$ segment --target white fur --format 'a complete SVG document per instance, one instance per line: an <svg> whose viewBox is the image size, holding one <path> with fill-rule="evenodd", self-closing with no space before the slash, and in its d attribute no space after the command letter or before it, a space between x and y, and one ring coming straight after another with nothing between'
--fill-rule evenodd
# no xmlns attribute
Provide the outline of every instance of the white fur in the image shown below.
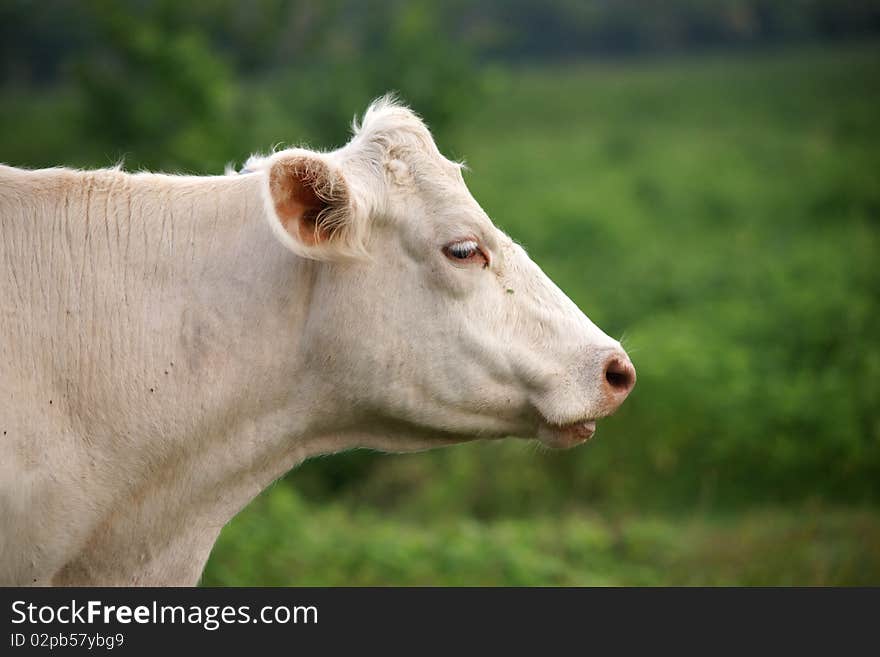
<svg viewBox="0 0 880 657"><path fill-rule="evenodd" d="M467 190L458 165L442 157L419 117L389 99L372 105L348 146L330 153L283 151L247 162L251 174L204 177L60 169L30 171L0 167L0 584L189 585L196 583L221 527L272 481L309 456L363 446L392 451L418 450L480 437L535 436L539 428L607 415L618 405L603 389L602 364L621 347L592 324L509 237L497 230ZM273 164L295 155L320 158L343 177L350 205L337 239L310 249L279 227L267 181ZM443 245L473 238L492 256L490 268L462 265L443 256Z"/></svg>

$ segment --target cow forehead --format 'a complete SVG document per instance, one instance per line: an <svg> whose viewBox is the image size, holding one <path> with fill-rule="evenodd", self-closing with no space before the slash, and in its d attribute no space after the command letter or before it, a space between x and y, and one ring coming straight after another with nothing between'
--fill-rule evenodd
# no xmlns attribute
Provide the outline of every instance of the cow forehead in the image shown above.
<svg viewBox="0 0 880 657"><path fill-rule="evenodd" d="M491 219L473 196L459 173L448 172L444 173L435 171L428 175L418 176L418 180L406 193L420 198L417 207L423 208L424 216L410 216L410 219L432 226L449 239L472 237L477 238L482 242L490 242L495 245L503 233L497 229Z"/></svg>

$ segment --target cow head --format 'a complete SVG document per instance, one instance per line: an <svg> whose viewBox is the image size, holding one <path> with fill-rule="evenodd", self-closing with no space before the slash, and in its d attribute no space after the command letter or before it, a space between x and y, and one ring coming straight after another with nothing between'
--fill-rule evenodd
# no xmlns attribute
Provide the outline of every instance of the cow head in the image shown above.
<svg viewBox="0 0 880 657"><path fill-rule="evenodd" d="M341 407L358 411L350 415L373 437L364 441L369 446L401 451L477 437L536 436L548 446L567 447L587 440L595 431L595 420L615 412L635 383L635 370L621 346L592 323L515 242L495 226L466 188L460 165L442 157L424 123L408 109L385 98L372 104L348 145L328 154L293 148L247 164L265 177L266 214L278 238L296 255L316 261L308 320L300 343L309 345L304 360Z"/></svg>

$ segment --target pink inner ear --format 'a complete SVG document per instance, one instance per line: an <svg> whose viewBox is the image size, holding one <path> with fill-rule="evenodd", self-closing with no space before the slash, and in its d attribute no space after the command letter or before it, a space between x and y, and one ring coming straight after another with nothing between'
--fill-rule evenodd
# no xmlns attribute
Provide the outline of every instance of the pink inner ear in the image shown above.
<svg viewBox="0 0 880 657"><path fill-rule="evenodd" d="M319 214L330 206L317 194L314 187L317 182L315 172L304 170L293 163L276 165L271 172L271 189L276 212L285 230L295 238L306 245L313 246L330 238L329 231L318 223Z"/></svg>

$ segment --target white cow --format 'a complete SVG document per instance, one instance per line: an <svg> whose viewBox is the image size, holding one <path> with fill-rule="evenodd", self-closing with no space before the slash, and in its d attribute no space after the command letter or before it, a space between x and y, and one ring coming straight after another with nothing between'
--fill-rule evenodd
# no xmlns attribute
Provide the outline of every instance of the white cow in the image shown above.
<svg viewBox="0 0 880 657"><path fill-rule="evenodd" d="M248 173L210 177L57 169L30 171L0 166L0 585L194 585L222 526L270 483L309 456L362 447L397 452L420 450L477 438L533 435L552 447L569 447L592 436L596 419L614 412L635 384L635 370L618 342L601 332L487 216L468 192L459 165L442 157L425 125L408 109L385 98L371 105L348 145L328 154L293 148L248 161Z"/></svg>

